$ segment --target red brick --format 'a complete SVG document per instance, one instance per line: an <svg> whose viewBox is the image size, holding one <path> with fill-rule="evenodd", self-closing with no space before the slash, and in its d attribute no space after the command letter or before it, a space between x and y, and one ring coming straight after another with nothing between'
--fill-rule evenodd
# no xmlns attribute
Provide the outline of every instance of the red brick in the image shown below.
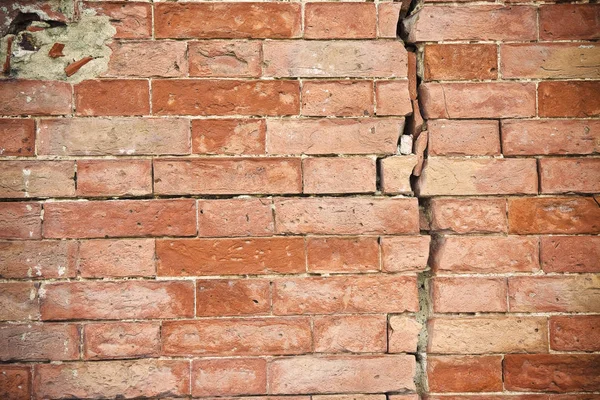
<svg viewBox="0 0 600 400"><path fill-rule="evenodd" d="M417 321L415 317L403 315L399 316L389 316L388 341L388 352L391 353L403 353L401 352L413 353L417 352L418 342L418 338L423 326L422 324Z"/></svg>
<svg viewBox="0 0 600 400"><path fill-rule="evenodd" d="M77 192L79 196L140 196L152 193L152 164L150 160L144 160L125 159L121 160L77 160Z"/></svg>
<svg viewBox="0 0 600 400"><path fill-rule="evenodd" d="M307 255L308 271L319 273L340 273L363 272L372 272L380 270L379 251L378 237L308 237L306 245Z"/></svg>
<svg viewBox="0 0 600 400"><path fill-rule="evenodd" d="M519 198L509 199L508 205L509 229L510 233L527 234L541 233L546 234L577 234L590 233L595 234L600 232L600 208L595 200L590 197L548 197L544 198Z"/></svg>
<svg viewBox="0 0 600 400"><path fill-rule="evenodd" d="M0 161L0 168L2 171L0 178L0 198L6 198L52 197L70 197L75 195L75 163L72 161Z"/></svg>
<svg viewBox="0 0 600 400"><path fill-rule="evenodd" d="M126 398L147 397L170 395L176 396L188 394L190 385L189 370L189 361L183 360L135 360L133 361L111 361L90 363L82 362L59 364L44 364L36 365L34 375L34 394L36 398L62 398L66 393L77 398L102 397Z"/></svg>
<svg viewBox="0 0 600 400"><path fill-rule="evenodd" d="M429 255L430 236L400 236L396 237L386 236L381 238L382 258L382 269L387 272L408 272L425 270L427 266Z"/></svg>
<svg viewBox="0 0 600 400"><path fill-rule="evenodd" d="M302 161L303 187L303 192L314 194L341 193L372 193L376 191L376 167L374 158L346 158L332 157L324 158L321 157L317 158L307 158Z"/></svg>
<svg viewBox="0 0 600 400"><path fill-rule="evenodd" d="M376 37L377 19L377 13L375 3L330 2L316 3L308 3L305 5L304 28L304 37L307 39L363 39Z"/></svg>
<svg viewBox="0 0 600 400"><path fill-rule="evenodd" d="M248 395L265 394L267 390L266 385L267 380L266 373L267 365L266 360L255 358L237 358L230 359L194 360L192 363L192 395L197 396L219 396Z"/></svg>
<svg viewBox="0 0 600 400"><path fill-rule="evenodd" d="M504 379L506 389L517 391L548 391L552 392L591 391L598 391L600 387L600 355L596 354L565 355L559 354L528 354L526 355L506 355L504 361Z"/></svg>
<svg viewBox="0 0 600 400"><path fill-rule="evenodd" d="M408 42L419 42L461 40L498 40L502 41L515 40L535 40L537 32L536 25L536 7L526 6L481 5L471 6L437 6L425 5L420 11L404 21L405 28L408 32Z"/></svg>
<svg viewBox="0 0 600 400"><path fill-rule="evenodd" d="M225 154L238 155L245 154L256 155L265 153L265 147L266 125L265 120L259 119L200 119L192 121L192 143L193 153L202 154Z"/></svg>
<svg viewBox="0 0 600 400"><path fill-rule="evenodd" d="M540 39L545 40L584 39L600 39L600 6L597 4L555 4L553 5L541 5L539 14L540 34Z"/></svg>
<svg viewBox="0 0 600 400"><path fill-rule="evenodd" d="M539 83L538 93L539 111L539 116L544 117L589 117L600 116L600 81L547 81Z"/></svg>
<svg viewBox="0 0 600 400"><path fill-rule="evenodd" d="M438 231L450 233L485 233L508 232L507 209L507 203L505 199L485 198L470 198L433 198L429 200L426 206L427 213L429 217L430 229L434 231Z"/></svg>
<svg viewBox="0 0 600 400"><path fill-rule="evenodd" d="M600 276L590 274L588 275L554 276L526 277L511 277L508 282L509 292L509 308L513 312L600 312L600 293L597 289L600 284Z"/></svg>
<svg viewBox="0 0 600 400"><path fill-rule="evenodd" d="M254 236L267 236L274 233L274 222L272 208L272 201L269 199L255 198L240 198L236 199L208 200L202 200L198 201L198 236L209 237Z"/></svg>
<svg viewBox="0 0 600 400"><path fill-rule="evenodd" d="M186 194L271 194L300 193L302 189L302 176L301 160L297 158L208 158L191 160L167 159L154 160L154 193L163 195Z"/></svg>
<svg viewBox="0 0 600 400"><path fill-rule="evenodd" d="M387 350L387 323L385 315L374 315L370 316L322 316L314 318L314 328L315 352L328 353L385 353Z"/></svg>
<svg viewBox="0 0 600 400"><path fill-rule="evenodd" d="M378 30L377 28L378 37L383 38L397 38L397 30L402 4L394 2L383 2L378 4Z"/></svg>
<svg viewBox="0 0 600 400"><path fill-rule="evenodd" d="M469 121L437 120L428 121L429 141L428 152L429 156L438 156L447 155L462 156L496 156L500 154L500 141L499 126L497 121L473 120Z"/></svg>
<svg viewBox="0 0 600 400"><path fill-rule="evenodd" d="M0 365L0 397L7 400L29 400L31 397L31 370L30 366L6 365Z"/></svg>
<svg viewBox="0 0 600 400"><path fill-rule="evenodd" d="M5 361L17 360L24 361L48 361L75 360L79 359L79 343L80 339L79 330L77 325L58 324L42 324L14 325L4 324L0 326L0 341L4 344L0 350L0 360Z"/></svg>
<svg viewBox="0 0 600 400"><path fill-rule="evenodd" d="M597 78L599 74L596 67L600 61L600 48L593 44L571 43L547 43L545 44L504 44L500 47L501 69L503 78L543 78ZM554 24L561 23L559 18Z"/></svg>
<svg viewBox="0 0 600 400"><path fill-rule="evenodd" d="M527 117L535 116L536 89L534 83L500 82L487 82L483 83L426 83L419 86L419 97L423 105L422 111L425 118L432 119L441 118L445 119L468 118L494 118Z"/></svg>
<svg viewBox="0 0 600 400"><path fill-rule="evenodd" d="M275 201L275 208L276 228L279 233L306 234L347 234L351 235L362 234L402 234L419 232L417 205L416 199L402 198L379 198L357 197L355 198L301 198L279 199Z"/></svg>
<svg viewBox="0 0 600 400"><path fill-rule="evenodd" d="M222 319L207 319L191 321L163 321L162 336L162 346L164 354L173 356L180 355L185 356L196 355L209 356L213 355L226 356L292 354L302 354L311 350L311 333L310 322L308 318L268 318Z"/></svg>
<svg viewBox="0 0 600 400"><path fill-rule="evenodd" d="M471 277L467 278L459 277L435 277L432 282L433 311L441 313L499 312L507 312L507 281L503 278L477 278Z"/></svg>
<svg viewBox="0 0 600 400"><path fill-rule="evenodd" d="M376 276L326 277L281 279L274 281L272 306L274 314L332 314L355 313L398 313L418 310L417 286L415 277L380 275Z"/></svg>
<svg viewBox="0 0 600 400"><path fill-rule="evenodd" d="M42 230L41 209L41 203L24 202L14 203L0 202L0 239L40 239Z"/></svg>
<svg viewBox="0 0 600 400"><path fill-rule="evenodd" d="M138 119L121 118L108 119L84 118L80 119L45 119L40 122L38 134L38 155L86 155L147 155L190 154L190 143L189 122L182 119L148 118ZM120 132L116 136L113 132Z"/></svg>
<svg viewBox="0 0 600 400"><path fill-rule="evenodd" d="M30 320L39 318L38 292L37 287L40 285L35 285L30 282L2 282L0 285L0 321L7 320Z"/></svg>
<svg viewBox="0 0 600 400"><path fill-rule="evenodd" d="M588 193L600 193L600 158L545 158L540 160L540 169L541 193L565 193L569 192Z"/></svg>
<svg viewBox="0 0 600 400"><path fill-rule="evenodd" d="M277 394L330 393L344 393L365 392L369 393L403 391L415 389L413 378L416 369L414 355L381 355L377 356L363 355L361 356L333 356L325 357L309 356L275 359L269 365L269 383L270 393Z"/></svg>
<svg viewBox="0 0 600 400"><path fill-rule="evenodd" d="M274 237L272 238L238 239L199 239L177 240L156 240L156 250L158 274L164 276L229 275L263 274L278 273L296 273L305 271L304 240L299 237Z"/></svg>
<svg viewBox="0 0 600 400"><path fill-rule="evenodd" d="M429 354L475 354L498 353L548 352L547 322L545 317L532 317L498 316L496 317L449 317L445 318L437 317L429 320L428 327L429 336L428 349Z"/></svg>
<svg viewBox="0 0 600 400"><path fill-rule="evenodd" d="M155 4L155 34L157 38L211 38L291 38L300 36L301 24L301 8L299 3L287 3L268 2L264 3L194 3L181 4L173 3Z"/></svg>
<svg viewBox="0 0 600 400"><path fill-rule="evenodd" d="M260 77L262 72L261 61L261 42L257 41L196 41L189 43L189 48L188 53L190 68L190 76L209 77Z"/></svg>
<svg viewBox="0 0 600 400"><path fill-rule="evenodd" d="M427 372L429 391L434 392L500 392L503 390L502 379L502 356L429 356L427 359Z"/></svg>
<svg viewBox="0 0 600 400"><path fill-rule="evenodd" d="M393 115L402 116L411 114L413 111L409 91L409 82L405 80L395 80L393 81L376 81L375 85L376 93L376 114L382 116Z"/></svg>
<svg viewBox="0 0 600 400"><path fill-rule="evenodd" d="M175 41L158 41L124 42L115 41L109 44L112 52L107 71L105 76L140 77L182 77L187 75L188 69L188 61L186 56L187 48L187 43Z"/></svg>
<svg viewBox="0 0 600 400"><path fill-rule="evenodd" d="M300 106L299 91L299 81L272 80L266 81L210 80L184 79L186 80L155 80L152 84L152 99L153 113L160 115L262 115L273 116L298 114Z"/></svg>
<svg viewBox="0 0 600 400"><path fill-rule="evenodd" d="M412 194L411 177L414 168L417 163L417 157L413 155L403 155L399 156L386 157L380 160L380 186L382 191L387 194Z"/></svg>
<svg viewBox="0 0 600 400"><path fill-rule="evenodd" d="M186 281L119 281L115 282L101 281L82 281L78 282L48 283L43 285L41 299L41 312L43 320L100 319L137 319L190 317L194 315L194 287L192 282Z"/></svg>
<svg viewBox="0 0 600 400"><path fill-rule="evenodd" d="M124 39L131 39L150 38L152 33L152 15L151 4L134 2L122 2L105 1L101 2L84 2L84 7L93 9L97 15L108 16L112 24L116 29L116 33L113 38Z"/></svg>
<svg viewBox="0 0 600 400"><path fill-rule="evenodd" d="M146 115L150 113L150 105L149 82L146 80L138 80L106 79L104 80L86 80L74 86L75 102L76 114L82 116L97 116ZM123 95L116 101L115 97L118 93Z"/></svg>
<svg viewBox="0 0 600 400"><path fill-rule="evenodd" d="M271 154L308 154L312 155L325 154L396 154L399 137L404 129L404 119L373 119L367 118L365 119L271 119L267 121L267 152Z"/></svg>
<svg viewBox="0 0 600 400"><path fill-rule="evenodd" d="M540 254L543 270L546 272L600 272L600 237L596 236L545 236L541 238L541 250Z"/></svg>
<svg viewBox="0 0 600 400"><path fill-rule="evenodd" d="M115 240L91 240L81 241L79 251L78 269L81 276L87 278L150 276L155 276L154 255L154 239L117 239Z"/></svg>
<svg viewBox="0 0 600 400"><path fill-rule="evenodd" d="M302 90L302 105L301 114L307 116L371 116L374 110L373 87L373 81L361 81L354 80L350 81L307 81L303 83Z"/></svg>
<svg viewBox="0 0 600 400"><path fill-rule="evenodd" d="M62 115L71 113L71 85L63 82L25 80L2 80L0 83L0 115Z"/></svg>
<svg viewBox="0 0 600 400"><path fill-rule="evenodd" d="M73 277L77 274L76 259L78 247L76 242L72 241L0 241L0 278L7 279L21 278L44 279Z"/></svg>
<svg viewBox="0 0 600 400"><path fill-rule="evenodd" d="M384 394L332 394L328 395L316 395L310 396L315 400L385 400ZM407 400L417 400L419 399L411 398Z"/></svg>
<svg viewBox="0 0 600 400"><path fill-rule="evenodd" d="M502 125L502 147L504 155L537 155L570 154L591 154L600 152L600 121L590 120L533 120L529 121L517 120L503 120Z"/></svg>
<svg viewBox="0 0 600 400"><path fill-rule="evenodd" d="M195 201L191 199L182 199L160 200L121 200L111 201L46 203L44 209L44 238L91 238L114 237L150 236L191 236L196 234L196 212Z"/></svg>
<svg viewBox="0 0 600 400"><path fill-rule="evenodd" d="M537 166L535 159L509 159L487 158L474 159L435 157L429 157L417 185L417 192L421 196L460 195L520 194L537 194L538 188Z"/></svg>
<svg viewBox="0 0 600 400"><path fill-rule="evenodd" d="M550 343L551 349L561 351L600 351L600 316L556 316L550 318L549 326L550 330Z"/></svg>
<svg viewBox="0 0 600 400"><path fill-rule="evenodd" d="M522 272L534 272L539 270L538 247L538 241L537 237L501 236L444 236L434 242L431 262L431 266L437 273L499 273Z"/></svg>
<svg viewBox="0 0 600 400"><path fill-rule="evenodd" d="M0 156L35 156L35 121L30 119L0 119Z"/></svg>
<svg viewBox="0 0 600 400"><path fill-rule="evenodd" d="M407 77L407 52L403 43L396 41L343 41L265 41L263 45L264 69L264 76L282 77Z"/></svg>
<svg viewBox="0 0 600 400"><path fill-rule="evenodd" d="M245 280L241 279L233 280L198 280L196 284L197 289L196 296L196 316L212 316L216 317L225 316L252 315L264 315L270 313L270 284L268 280Z"/></svg>
<svg viewBox="0 0 600 400"><path fill-rule="evenodd" d="M155 357L159 355L160 351L160 324L151 322L146 323L100 323L86 324L83 331L84 337L83 357L87 360L125 358L150 357Z"/></svg>
<svg viewBox="0 0 600 400"><path fill-rule="evenodd" d="M425 46L424 55L424 78L426 81L441 80L475 80L496 79L498 75L497 60L497 46L494 44L431 44Z"/></svg>

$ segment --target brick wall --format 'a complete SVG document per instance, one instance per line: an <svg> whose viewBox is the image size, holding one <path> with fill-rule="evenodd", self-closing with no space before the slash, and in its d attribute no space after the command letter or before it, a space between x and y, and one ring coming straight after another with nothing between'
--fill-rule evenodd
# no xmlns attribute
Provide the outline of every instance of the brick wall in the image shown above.
<svg viewBox="0 0 600 400"><path fill-rule="evenodd" d="M585 400L600 399L600 157L600 4L385 2L184 2L19 0L0 10L3 76L0 87L0 399L253 397L286 400Z"/></svg>

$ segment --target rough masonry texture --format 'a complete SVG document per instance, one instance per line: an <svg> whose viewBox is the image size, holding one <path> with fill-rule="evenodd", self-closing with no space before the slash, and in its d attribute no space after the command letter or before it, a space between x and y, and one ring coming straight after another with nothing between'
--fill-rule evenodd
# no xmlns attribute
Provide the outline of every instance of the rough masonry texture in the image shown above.
<svg viewBox="0 0 600 400"><path fill-rule="evenodd" d="M228 398L268 400L600 400L600 3L387 1L372 2L15 0L0 2L0 399L173 399Z"/></svg>

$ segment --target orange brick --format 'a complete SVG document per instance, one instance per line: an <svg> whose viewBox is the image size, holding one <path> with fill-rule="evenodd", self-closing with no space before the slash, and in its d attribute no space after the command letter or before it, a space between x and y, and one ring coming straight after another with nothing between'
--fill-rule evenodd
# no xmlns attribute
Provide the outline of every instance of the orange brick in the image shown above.
<svg viewBox="0 0 600 400"><path fill-rule="evenodd" d="M109 44L112 52L107 71L104 75L114 77L182 77L187 75L188 69L188 61L186 56L187 48L187 42L169 41L145 41L137 42L115 41Z"/></svg>
<svg viewBox="0 0 600 400"><path fill-rule="evenodd" d="M84 325L84 340L83 355L85 360L153 357L157 357L160 352L160 324L153 322L146 323L142 322L130 323L94 323Z"/></svg>
<svg viewBox="0 0 600 400"><path fill-rule="evenodd" d="M0 168L2 171L0 178L0 198L56 197L71 197L75 195L75 166L74 161L0 161Z"/></svg>
<svg viewBox="0 0 600 400"><path fill-rule="evenodd" d="M77 192L79 196L142 196L152 193L152 164L150 160L144 160L125 159L121 160L77 160Z"/></svg>
<svg viewBox="0 0 600 400"><path fill-rule="evenodd" d="M41 209L41 203L24 202L14 203L0 202L0 239L40 239L42 230Z"/></svg>
<svg viewBox="0 0 600 400"><path fill-rule="evenodd" d="M545 158L540 160L541 193L565 193L569 192L588 193L600 193L600 158Z"/></svg>
<svg viewBox="0 0 600 400"><path fill-rule="evenodd" d="M596 39L600 38L600 8L598 4L554 4L540 6L540 39L544 40L583 39Z"/></svg>
<svg viewBox="0 0 600 400"><path fill-rule="evenodd" d="M507 312L507 281L503 278L464 278L435 277L432 282L432 288L433 308L435 312L444 313L490 312Z"/></svg>
<svg viewBox="0 0 600 400"><path fill-rule="evenodd" d="M274 233L274 224L272 208L272 201L269 199L243 199L202 200L198 200L198 236L211 237L246 236L267 236Z"/></svg>
<svg viewBox="0 0 600 400"><path fill-rule="evenodd" d="M380 184L382 192L389 194L412 194L411 176L418 161L417 156L411 155L403 155L399 156L386 157L380 160Z"/></svg>
<svg viewBox="0 0 600 400"><path fill-rule="evenodd" d="M307 255L308 271L320 273L365 272L379 271L379 246L377 237L308 237L306 245Z"/></svg>
<svg viewBox="0 0 600 400"><path fill-rule="evenodd" d="M344 353L348 352L355 353L384 353L387 349L387 322L384 315L374 316L322 316L314 318L314 328L315 352L332 353Z"/></svg>
<svg viewBox="0 0 600 400"><path fill-rule="evenodd" d="M79 344L80 340L79 329L78 325L56 324L29 324L25 325L5 324L0 325L0 341L4 344L0 350L0 360L5 361L17 360L24 361L48 361L75 360L79 359Z"/></svg>
<svg viewBox="0 0 600 400"><path fill-rule="evenodd" d="M382 264L382 269L387 272L404 272L421 271L426 269L429 257L429 248L431 237L424 235L422 236L399 236L395 237L389 236L385 236L381 238Z"/></svg>
<svg viewBox="0 0 600 400"><path fill-rule="evenodd" d="M0 397L13 400L26 400L31 398L31 366L22 366L11 364L5 364L0 367Z"/></svg>
<svg viewBox="0 0 600 400"><path fill-rule="evenodd" d="M198 280L196 284L196 303L197 307L196 316L212 316L216 317L225 316L248 315L264 315L270 313L270 284L268 280Z"/></svg>
<svg viewBox="0 0 600 400"><path fill-rule="evenodd" d="M500 154L500 139L499 126L497 121L474 120L457 121L451 120L433 120L428 122L427 126L429 133L429 141L428 152L429 156L461 156L465 155L484 156L496 156Z"/></svg>
<svg viewBox="0 0 600 400"><path fill-rule="evenodd" d="M415 317L403 315L389 316L388 343L388 353L413 353L417 352L419 334L424 326L417 321Z"/></svg>
<svg viewBox="0 0 600 400"><path fill-rule="evenodd" d="M550 317L549 327L550 329L550 345L553 350L564 351L600 351L600 316L595 316L556 316Z"/></svg>
<svg viewBox="0 0 600 400"><path fill-rule="evenodd" d="M543 270L546 272L600 272L600 237L596 236L543 236L541 239L541 250L540 254Z"/></svg>
<svg viewBox="0 0 600 400"><path fill-rule="evenodd" d="M378 7L378 37L383 38L396 38L398 25L402 4L397 2L382 2L377 5Z"/></svg>
<svg viewBox="0 0 600 400"><path fill-rule="evenodd" d="M193 360L191 369L192 379L192 395L197 396L213 396L254 395L266 393L267 375L267 365L266 360L255 358L237 358L231 359Z"/></svg>
<svg viewBox="0 0 600 400"><path fill-rule="evenodd" d="M507 203L505 199L483 198L470 198L431 198L426 204L426 210L429 220L430 229L434 231L438 231L450 233L483 233L508 232L507 209Z"/></svg>
<svg viewBox="0 0 600 400"><path fill-rule="evenodd" d="M265 153L265 145L266 127L265 120L259 119L201 119L192 121L192 143L193 153L202 154L218 154L237 155L245 154L256 155Z"/></svg>
<svg viewBox="0 0 600 400"><path fill-rule="evenodd" d="M369 116L373 114L374 110L373 85L373 81L354 81L307 81L303 83L302 90L302 103L301 114L307 116Z"/></svg>
<svg viewBox="0 0 600 400"><path fill-rule="evenodd" d="M393 115L402 116L411 114L413 111L408 86L409 85L408 81L402 80L397 80L393 81L376 81L375 85L376 93L376 114L382 116Z"/></svg>
<svg viewBox="0 0 600 400"><path fill-rule="evenodd" d="M0 119L0 157L7 156L33 156L35 148L35 121L31 119Z"/></svg>
<svg viewBox="0 0 600 400"><path fill-rule="evenodd" d="M257 41L195 41L189 43L188 53L190 69L190 76L209 77L260 77L262 72L261 63L261 42Z"/></svg>
<svg viewBox="0 0 600 400"><path fill-rule="evenodd" d="M123 277L146 276L155 276L154 255L154 239L104 239L102 240L86 240L80 242L79 250L78 269L81 276L87 278Z"/></svg>
<svg viewBox="0 0 600 400"><path fill-rule="evenodd" d="M330 2L316 3L307 3L305 6L305 17L304 37L308 39L357 39L376 38L377 13L375 3Z"/></svg>
<svg viewBox="0 0 600 400"><path fill-rule="evenodd" d="M150 113L150 103L149 82L145 80L109 80L86 80L74 86L76 114L82 116L111 116L146 115ZM116 100L115 97L120 93L127 94Z"/></svg>
<svg viewBox="0 0 600 400"><path fill-rule="evenodd" d="M3 79L0 83L0 115L62 115L71 113L71 85L63 82L25 80L9 80Z"/></svg>
<svg viewBox="0 0 600 400"><path fill-rule="evenodd" d="M342 158L336 157L320 158L307 158L302 161L303 187L303 192L314 194L341 193L371 193L376 191L376 170L375 159L371 158Z"/></svg>
<svg viewBox="0 0 600 400"><path fill-rule="evenodd" d="M73 241L0 241L0 277L4 279L24 278L35 279L44 279L74 277L77 272L76 260L78 248L78 244Z"/></svg>
<svg viewBox="0 0 600 400"><path fill-rule="evenodd" d="M473 80L496 79L498 75L497 60L497 46L490 44L431 44L425 46L424 55L424 78L426 81L439 80Z"/></svg>
<svg viewBox="0 0 600 400"><path fill-rule="evenodd" d="M432 392L497 392L502 391L503 387L502 382L502 356L430 356L427 360L427 373L429 389Z"/></svg>
<svg viewBox="0 0 600 400"><path fill-rule="evenodd" d="M13 320L26 320L39 319L38 291L37 286L30 282L4 282L0 284L0 321Z"/></svg>
<svg viewBox="0 0 600 400"><path fill-rule="evenodd" d="M540 83L538 88L539 116L544 117L589 117L600 116L600 81L549 81Z"/></svg>
<svg viewBox="0 0 600 400"><path fill-rule="evenodd" d="M122 2L104 1L102 2L84 2L84 7L93 9L97 15L107 16L111 19L111 24L115 27L117 31L114 38L123 39L133 39L150 38L152 31L152 15L151 4L134 2Z"/></svg>

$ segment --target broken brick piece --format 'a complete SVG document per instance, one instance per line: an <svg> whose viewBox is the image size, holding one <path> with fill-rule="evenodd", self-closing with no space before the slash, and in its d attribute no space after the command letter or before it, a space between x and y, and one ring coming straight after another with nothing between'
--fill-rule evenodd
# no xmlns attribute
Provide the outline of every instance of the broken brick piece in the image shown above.
<svg viewBox="0 0 600 400"><path fill-rule="evenodd" d="M68 78L74 74L79 71L79 69L89 62L89 61L93 60L93 57L89 56L81 59L77 61L71 63L65 67L65 72Z"/></svg>
<svg viewBox="0 0 600 400"><path fill-rule="evenodd" d="M49 57L54 58L63 57L64 55L62 52L63 48L64 50L65 45L61 43L54 43L54 44L48 53ZM69 76L71 75L66 74Z"/></svg>
<svg viewBox="0 0 600 400"><path fill-rule="evenodd" d="M7 38L7 48L5 61L3 65L2 72L3 74L8 75L10 72L11 59L12 49L12 45L14 40L14 36L10 34Z"/></svg>

